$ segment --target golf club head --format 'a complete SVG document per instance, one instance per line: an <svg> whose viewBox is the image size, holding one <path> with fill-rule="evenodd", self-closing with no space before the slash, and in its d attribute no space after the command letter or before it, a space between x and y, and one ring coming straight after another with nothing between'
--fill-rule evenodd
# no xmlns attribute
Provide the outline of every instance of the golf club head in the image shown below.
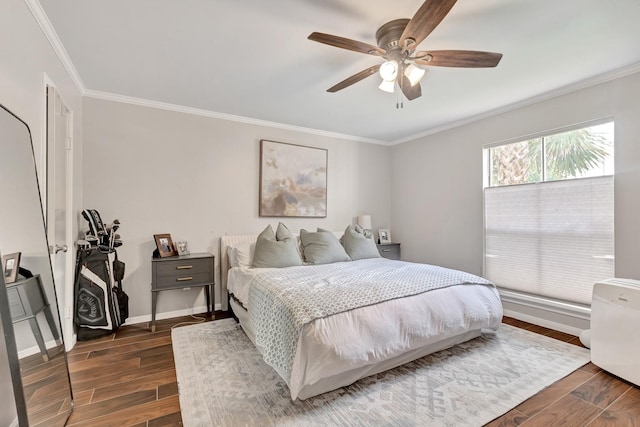
<svg viewBox="0 0 640 427"><path fill-rule="evenodd" d="M100 239L97 237L91 234L86 234L85 236L85 240L89 242L89 243L93 245L98 243Z"/></svg>
<svg viewBox="0 0 640 427"><path fill-rule="evenodd" d="M77 247L80 249L87 249L91 247L91 243L89 241L82 239L76 242Z"/></svg>

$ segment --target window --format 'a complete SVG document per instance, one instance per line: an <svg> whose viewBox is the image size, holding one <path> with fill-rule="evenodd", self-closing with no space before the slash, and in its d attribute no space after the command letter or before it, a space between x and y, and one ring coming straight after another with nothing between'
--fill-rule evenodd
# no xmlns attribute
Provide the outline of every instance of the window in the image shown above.
<svg viewBox="0 0 640 427"><path fill-rule="evenodd" d="M526 140L485 148L485 158L487 162L484 199L485 217L485 276L501 287L573 302L590 304L592 287L595 282L614 276L613 134L614 126L613 121Z"/></svg>

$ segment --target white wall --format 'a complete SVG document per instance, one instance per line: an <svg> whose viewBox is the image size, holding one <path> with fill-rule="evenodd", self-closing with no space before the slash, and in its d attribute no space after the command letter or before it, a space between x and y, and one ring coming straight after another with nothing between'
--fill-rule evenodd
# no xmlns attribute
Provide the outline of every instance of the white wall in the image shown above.
<svg viewBox="0 0 640 427"><path fill-rule="evenodd" d="M119 258L127 264L123 287L130 297L130 316L139 321L151 315L151 255L155 245L152 234L170 233L174 241L185 240L189 242L191 252L209 251L217 256L220 236L226 234L258 233L268 224L276 225L280 219L296 233L300 228L314 229L318 226L334 230L343 230L358 214L371 213L375 228L390 226L390 148L382 146L216 119L109 101L87 98L84 102L84 207L99 210L105 223L118 218L122 224L119 231L125 244L118 250ZM258 210L259 158L260 138L328 149L328 217L323 219L279 218L259 218ZM158 313L168 313L205 306L202 291L163 291L158 297ZM217 271L216 304L220 305L219 278Z"/></svg>
<svg viewBox="0 0 640 427"><path fill-rule="evenodd" d="M394 239L402 243L403 258L414 261L433 263L482 274L483 258L483 240L482 149L484 145L600 118L613 117L615 121L615 276L640 279L640 190L640 145L637 140L640 133L640 72L631 75L547 100L522 108L392 147L392 232Z"/></svg>

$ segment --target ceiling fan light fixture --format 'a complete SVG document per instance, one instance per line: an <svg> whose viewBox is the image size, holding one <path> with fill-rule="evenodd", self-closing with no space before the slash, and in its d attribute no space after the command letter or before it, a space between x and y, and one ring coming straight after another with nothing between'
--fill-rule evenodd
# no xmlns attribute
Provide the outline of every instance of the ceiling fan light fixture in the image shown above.
<svg viewBox="0 0 640 427"><path fill-rule="evenodd" d="M387 92L392 93L394 92L395 84L395 80L383 80L379 86L378 86L380 90Z"/></svg>
<svg viewBox="0 0 640 427"><path fill-rule="evenodd" d="M397 77L398 71L398 62L394 60L390 60L385 62L380 66L379 73L384 81L394 82Z"/></svg>
<svg viewBox="0 0 640 427"><path fill-rule="evenodd" d="M426 70L418 67L411 63L405 70L404 74L409 80L413 87L421 81L425 74Z"/></svg>

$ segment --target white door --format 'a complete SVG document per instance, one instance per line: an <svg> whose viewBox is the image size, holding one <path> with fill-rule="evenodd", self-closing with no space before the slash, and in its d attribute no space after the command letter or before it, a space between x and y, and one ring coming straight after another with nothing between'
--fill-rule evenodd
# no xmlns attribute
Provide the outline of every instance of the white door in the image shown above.
<svg viewBox="0 0 640 427"><path fill-rule="evenodd" d="M65 343L73 344L73 321L72 317L73 295L73 244L71 240L70 223L68 216L71 211L71 185L70 173L72 142L73 116L61 99L55 88L47 86L47 150L46 209L47 238L49 243L52 267L63 331L65 338Z"/></svg>

